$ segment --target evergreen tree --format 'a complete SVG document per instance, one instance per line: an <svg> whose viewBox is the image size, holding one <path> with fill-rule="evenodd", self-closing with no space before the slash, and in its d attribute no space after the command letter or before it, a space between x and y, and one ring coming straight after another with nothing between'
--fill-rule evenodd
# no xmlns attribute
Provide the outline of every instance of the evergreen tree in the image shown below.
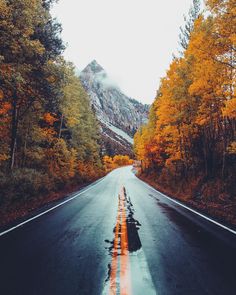
<svg viewBox="0 0 236 295"><path fill-rule="evenodd" d="M201 5L200 0L193 0L192 6L191 7L189 11L187 16L185 15L184 14L184 19L185 23L183 27L180 27L181 34L180 32L179 37L179 43L181 46L183 51L187 49L191 34L192 31L194 27L194 23L197 18L199 17L200 13L200 9Z"/></svg>

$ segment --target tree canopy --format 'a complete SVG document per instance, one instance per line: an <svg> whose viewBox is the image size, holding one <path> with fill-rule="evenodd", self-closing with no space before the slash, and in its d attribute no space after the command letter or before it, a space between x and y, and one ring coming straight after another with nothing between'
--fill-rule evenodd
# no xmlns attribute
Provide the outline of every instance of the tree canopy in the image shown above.
<svg viewBox="0 0 236 295"><path fill-rule="evenodd" d="M209 11L205 15L199 14L197 0L197 8L192 10L191 25L187 20L184 50L180 57L174 58L165 76L162 80L157 96L152 106L148 123L139 130L135 136L135 152L138 159L142 161L142 169L147 172L154 171L158 176L164 175L171 181L186 181L199 179L218 179L225 180L225 186L228 180L234 188L236 169L236 95L235 91L236 73L235 65L236 57L236 12L235 1L231 0L223 1L209 0L205 2Z"/></svg>

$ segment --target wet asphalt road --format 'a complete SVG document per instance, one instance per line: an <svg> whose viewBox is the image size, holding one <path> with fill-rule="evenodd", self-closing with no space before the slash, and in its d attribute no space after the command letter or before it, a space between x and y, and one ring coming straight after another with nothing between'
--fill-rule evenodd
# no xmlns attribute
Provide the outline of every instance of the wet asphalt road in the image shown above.
<svg viewBox="0 0 236 295"><path fill-rule="evenodd" d="M0 295L53 295L98 294L177 295L202 295L207 294L236 295L236 239L235 235L170 201L135 177L131 171L131 167L124 167L112 172L76 198L60 207L0 237Z"/></svg>

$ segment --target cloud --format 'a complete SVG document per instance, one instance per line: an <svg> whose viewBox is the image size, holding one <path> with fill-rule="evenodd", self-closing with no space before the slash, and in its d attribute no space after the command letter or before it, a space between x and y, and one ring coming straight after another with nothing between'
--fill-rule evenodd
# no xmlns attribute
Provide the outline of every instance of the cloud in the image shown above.
<svg viewBox="0 0 236 295"><path fill-rule="evenodd" d="M109 89L116 88L114 89L120 90L120 88L116 82L110 78L108 76L105 71L101 71L97 73L96 73L95 77L96 81L97 81L101 84L102 84L104 88Z"/></svg>

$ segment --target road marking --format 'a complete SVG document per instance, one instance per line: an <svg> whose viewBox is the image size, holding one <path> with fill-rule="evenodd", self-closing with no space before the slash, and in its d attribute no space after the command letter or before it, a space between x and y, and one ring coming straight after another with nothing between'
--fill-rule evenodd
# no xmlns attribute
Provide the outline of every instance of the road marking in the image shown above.
<svg viewBox="0 0 236 295"><path fill-rule="evenodd" d="M105 291L104 290L103 294L117 295L115 294L126 295L132 295L131 289L130 266L129 262L128 239L127 227L126 218L126 213L125 206L126 200L124 191L124 187L122 187L118 197L119 198L118 205L118 211L116 221L115 232L115 236L113 244L112 260L111 265L110 279L110 283L109 292Z"/></svg>
<svg viewBox="0 0 236 295"><path fill-rule="evenodd" d="M236 235L236 231L214 220L208 217L203 214L202 214L187 206L181 203L176 200L175 200L160 192L154 188L153 187L142 180L138 178L141 182L149 188L171 201L188 210L205 219L226 230Z"/></svg>
<svg viewBox="0 0 236 295"><path fill-rule="evenodd" d="M126 209L125 210L126 205L126 201L124 187L122 187L121 194L121 234L120 232L121 238L120 242L121 246L120 267L120 294L123 295L130 295L132 294L131 287L130 266L129 257L128 239Z"/></svg>
<svg viewBox="0 0 236 295"><path fill-rule="evenodd" d="M110 292L109 292L111 295L116 294L117 277L118 263L118 256L119 238L119 234L121 218L120 205L120 197L119 199L118 210L116 223L115 230L114 247L112 255L111 269L110 280Z"/></svg>
<svg viewBox="0 0 236 295"><path fill-rule="evenodd" d="M49 209L33 217L28 219L23 222L22 222L11 228L0 233L0 237L22 226L40 217L57 208L73 200L84 193L90 190L100 183L106 178L104 177L103 177L94 184L92 184L86 189L80 192L74 196L64 201Z"/></svg>
<svg viewBox="0 0 236 295"><path fill-rule="evenodd" d="M114 230L114 235L111 264L109 268L108 278L106 281L102 294L105 295L130 295L134 294L141 295L145 294L152 295L157 295L155 289L144 253L142 248L136 251L130 252L129 241L129 237L128 219L129 213L127 195L123 185L118 196L118 208L115 227Z"/></svg>

